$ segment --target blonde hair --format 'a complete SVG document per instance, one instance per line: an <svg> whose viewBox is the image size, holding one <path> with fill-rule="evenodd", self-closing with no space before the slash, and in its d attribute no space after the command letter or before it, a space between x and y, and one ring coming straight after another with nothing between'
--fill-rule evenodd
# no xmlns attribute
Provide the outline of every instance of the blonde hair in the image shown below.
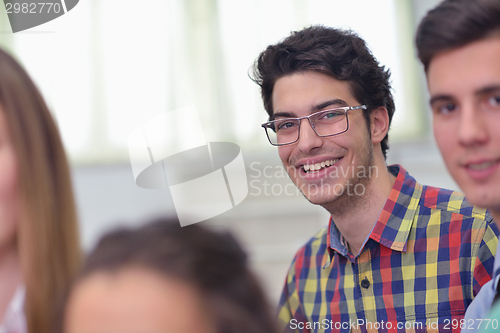
<svg viewBox="0 0 500 333"><path fill-rule="evenodd" d="M77 217L68 163L57 127L40 93L24 69L8 54L0 49L0 103L4 110L11 139L17 157L20 210L17 233L17 242L23 278L26 289L25 311L29 333L52 333L55 313L59 301L64 297L64 293L80 266L81 254L78 232Z"/></svg>

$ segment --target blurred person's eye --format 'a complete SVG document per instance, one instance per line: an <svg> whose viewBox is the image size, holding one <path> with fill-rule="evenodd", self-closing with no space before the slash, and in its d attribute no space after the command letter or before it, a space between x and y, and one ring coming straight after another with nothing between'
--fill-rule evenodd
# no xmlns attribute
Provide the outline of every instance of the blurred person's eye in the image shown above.
<svg viewBox="0 0 500 333"><path fill-rule="evenodd" d="M451 103L447 102L449 103L445 103L437 105L433 108L435 113L443 115L447 115L453 112L457 109L457 106L455 104Z"/></svg>
<svg viewBox="0 0 500 333"><path fill-rule="evenodd" d="M500 108L500 94L499 94L492 96L488 98L488 106L494 107L496 108Z"/></svg>

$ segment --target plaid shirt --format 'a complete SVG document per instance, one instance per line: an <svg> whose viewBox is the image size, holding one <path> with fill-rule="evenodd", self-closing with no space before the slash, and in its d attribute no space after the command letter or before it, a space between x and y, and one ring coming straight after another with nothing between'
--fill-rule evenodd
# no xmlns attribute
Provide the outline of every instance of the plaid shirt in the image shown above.
<svg viewBox="0 0 500 333"><path fill-rule="evenodd" d="M485 210L471 206L460 193L433 187L420 185L401 166L392 166L388 168L397 178L379 218L357 257L351 255L342 243L340 233L331 219L328 229L323 229L298 251L292 263L282 295L278 314L280 323L287 332L459 332L459 326L455 324L462 319L466 309L483 284L491 279L498 231L490 215Z"/></svg>

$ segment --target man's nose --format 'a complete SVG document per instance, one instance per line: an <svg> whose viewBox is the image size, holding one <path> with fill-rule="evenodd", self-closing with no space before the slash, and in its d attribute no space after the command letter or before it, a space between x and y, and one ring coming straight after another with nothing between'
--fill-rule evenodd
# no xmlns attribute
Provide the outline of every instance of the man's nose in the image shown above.
<svg viewBox="0 0 500 333"><path fill-rule="evenodd" d="M484 113L479 107L471 105L466 105L462 107L460 115L458 133L459 141L461 145L471 147L469 146L473 146L483 144L488 141L489 135L488 131L487 120Z"/></svg>
<svg viewBox="0 0 500 333"><path fill-rule="evenodd" d="M309 120L310 119L302 119L300 125L299 134L298 147L302 152L306 152L318 147L322 146L323 142L323 138L317 135L313 128L313 126Z"/></svg>

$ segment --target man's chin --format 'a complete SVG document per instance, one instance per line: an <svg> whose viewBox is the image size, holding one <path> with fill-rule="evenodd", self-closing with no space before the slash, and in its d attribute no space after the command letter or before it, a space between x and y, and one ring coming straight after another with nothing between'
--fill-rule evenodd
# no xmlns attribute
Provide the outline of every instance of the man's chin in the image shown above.
<svg viewBox="0 0 500 333"><path fill-rule="evenodd" d="M497 222L498 223L497 219L500 218L500 194L497 189L489 190L485 189L481 191L476 190L472 191L465 189L463 192L466 198L472 205L483 208L488 209Z"/></svg>
<svg viewBox="0 0 500 333"><path fill-rule="evenodd" d="M338 189L340 186L341 190L343 187L337 183L333 184L334 185L327 183L318 185L313 183L309 184L304 183L300 184L296 184L303 196L311 203L317 205L326 205L336 200L340 196L342 195L343 191ZM336 189L339 193L335 193Z"/></svg>
<svg viewBox="0 0 500 333"><path fill-rule="evenodd" d="M325 206L333 202L334 202L337 197L336 195L330 194L317 195L317 194L306 193L302 192L303 196L311 203L315 205Z"/></svg>

